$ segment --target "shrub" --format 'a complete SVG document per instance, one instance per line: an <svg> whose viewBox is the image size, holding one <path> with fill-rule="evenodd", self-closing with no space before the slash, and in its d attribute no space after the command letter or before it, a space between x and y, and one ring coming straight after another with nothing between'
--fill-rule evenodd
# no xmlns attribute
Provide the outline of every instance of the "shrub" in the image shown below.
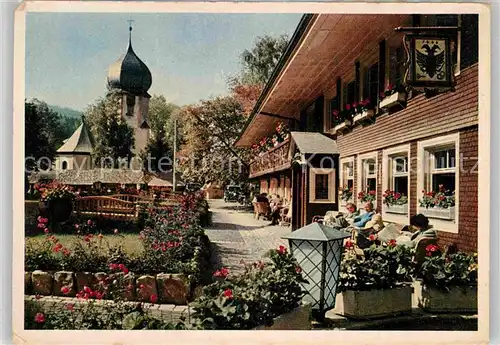
<svg viewBox="0 0 500 345"><path fill-rule="evenodd" d="M362 291L395 288L393 287L403 286L412 282L412 278L413 266L412 261L414 250L407 246L403 245L397 245L395 240L391 240L387 246L378 245L374 243L363 251L364 255L357 255L350 242L346 243L347 250L344 252L340 269L340 277L337 291L342 292L348 290Z"/></svg>
<svg viewBox="0 0 500 345"><path fill-rule="evenodd" d="M270 325L275 317L281 314L286 313L298 307L305 292L301 289L300 284L306 282L302 275L295 259L283 247L278 250L272 250L269 254L271 262L266 263L260 262L245 266L245 272L241 275L234 277L228 274L228 270L224 269L213 274L220 280L204 288L204 294L191 304L194 311L192 315L193 327L200 329L250 329L260 325Z"/></svg>
<svg viewBox="0 0 500 345"><path fill-rule="evenodd" d="M460 252L451 254L443 253L437 245L430 245L426 247L426 257L416 273L417 278L422 279L422 283L427 286L434 287L444 291L449 291L450 288L456 286L467 286L477 284L477 253L471 254Z"/></svg>

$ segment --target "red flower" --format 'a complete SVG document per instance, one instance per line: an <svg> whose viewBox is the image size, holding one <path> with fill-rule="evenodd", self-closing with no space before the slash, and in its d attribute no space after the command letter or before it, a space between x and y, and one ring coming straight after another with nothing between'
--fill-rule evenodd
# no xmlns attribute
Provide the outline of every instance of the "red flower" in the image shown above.
<svg viewBox="0 0 500 345"><path fill-rule="evenodd" d="M86 293L91 293L92 291L90 287L86 286L85 285L83 291Z"/></svg>
<svg viewBox="0 0 500 345"><path fill-rule="evenodd" d="M351 105L350 104L346 104L345 108L347 109L345 110L350 110L351 109Z"/></svg>
<svg viewBox="0 0 500 345"><path fill-rule="evenodd" d="M45 321L45 317L43 313L38 313L35 315L35 319L34 319L36 323L44 323Z"/></svg>
<svg viewBox="0 0 500 345"><path fill-rule="evenodd" d="M45 228L44 231L44 233L48 234L49 233L49 229L47 228Z"/></svg>
<svg viewBox="0 0 500 345"><path fill-rule="evenodd" d="M92 224L92 220L89 219L87 222L87 225L91 226Z"/></svg>
<svg viewBox="0 0 500 345"><path fill-rule="evenodd" d="M114 263L111 263L109 266L111 270L116 270L118 269L118 265Z"/></svg>
<svg viewBox="0 0 500 345"><path fill-rule="evenodd" d="M61 292L66 295L67 294L71 291L70 290L68 287L65 286L61 288Z"/></svg>
<svg viewBox="0 0 500 345"><path fill-rule="evenodd" d="M345 248L349 249L354 247L354 243L350 240L347 240L344 246Z"/></svg>
<svg viewBox="0 0 500 345"><path fill-rule="evenodd" d="M227 289L223 292L223 296L229 299L232 299L233 298L233 294L231 289Z"/></svg>
<svg viewBox="0 0 500 345"><path fill-rule="evenodd" d="M279 253L282 254L286 254L287 252L287 250L285 246L281 245L280 246L278 250Z"/></svg>
<svg viewBox="0 0 500 345"><path fill-rule="evenodd" d="M358 107L358 102L354 102L352 106L355 108Z"/></svg>
<svg viewBox="0 0 500 345"><path fill-rule="evenodd" d="M140 289L144 289L145 287L142 283L140 286Z"/></svg>
<svg viewBox="0 0 500 345"><path fill-rule="evenodd" d="M74 304L70 303L69 303L67 304L66 304L65 308L70 311L74 311Z"/></svg>
<svg viewBox="0 0 500 345"><path fill-rule="evenodd" d="M56 253L60 251L61 251L62 247L63 248L62 244L58 243L54 246L53 251L53 252L57 252Z"/></svg>
<svg viewBox="0 0 500 345"><path fill-rule="evenodd" d="M385 97L385 93L384 92L380 92L379 96L381 97L379 98L384 98Z"/></svg>
<svg viewBox="0 0 500 345"><path fill-rule="evenodd" d="M370 234L369 237L370 242L371 241L375 241L377 237L375 234Z"/></svg>
<svg viewBox="0 0 500 345"><path fill-rule="evenodd" d="M301 273L302 271L302 270L300 266L296 266L295 270L297 274L298 273Z"/></svg>
<svg viewBox="0 0 500 345"><path fill-rule="evenodd" d="M391 239L388 243L388 246L393 247L395 247L397 245L397 241L395 239Z"/></svg>
<svg viewBox="0 0 500 345"><path fill-rule="evenodd" d="M154 294L150 296L150 302L152 303L156 303L158 300L158 298L156 294Z"/></svg>
<svg viewBox="0 0 500 345"><path fill-rule="evenodd" d="M371 195L375 195L376 193L376 191L374 190L372 190L368 193Z"/></svg>
<svg viewBox="0 0 500 345"><path fill-rule="evenodd" d="M438 246L433 244L429 244L425 249L427 253L431 253L436 252L440 249L439 248Z"/></svg>
<svg viewBox="0 0 500 345"><path fill-rule="evenodd" d="M220 269L222 270L217 270L213 275L213 276L218 277L222 277L224 278L228 276L229 274L229 269L225 268Z"/></svg>

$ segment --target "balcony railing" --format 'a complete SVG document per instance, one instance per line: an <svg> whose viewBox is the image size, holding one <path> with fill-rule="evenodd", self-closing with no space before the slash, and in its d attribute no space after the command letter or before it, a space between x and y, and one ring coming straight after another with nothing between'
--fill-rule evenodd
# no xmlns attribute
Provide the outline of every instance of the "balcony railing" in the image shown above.
<svg viewBox="0 0 500 345"><path fill-rule="evenodd" d="M258 156L256 156L250 165L250 178L252 178L263 175L279 171L288 169L291 165L289 158L288 160L289 146L289 140L286 140L268 151Z"/></svg>

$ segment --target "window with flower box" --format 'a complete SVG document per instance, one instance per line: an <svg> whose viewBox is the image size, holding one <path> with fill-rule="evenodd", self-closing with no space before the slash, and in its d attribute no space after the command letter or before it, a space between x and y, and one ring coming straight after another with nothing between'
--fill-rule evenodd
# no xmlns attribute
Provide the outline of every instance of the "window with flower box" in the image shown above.
<svg viewBox="0 0 500 345"><path fill-rule="evenodd" d="M410 145L403 145L393 148L384 150L383 155L383 167L382 175L383 179L382 186L384 192L382 196L383 200L382 210L385 218L391 221L406 223L407 222L409 207L408 209L409 191L409 157Z"/></svg>
<svg viewBox="0 0 500 345"><path fill-rule="evenodd" d="M377 183L377 152L358 156L358 165L359 169L358 180L358 203L361 204L367 201L372 201L375 206L376 201Z"/></svg>
<svg viewBox="0 0 500 345"><path fill-rule="evenodd" d="M379 66L378 62L366 68L363 83L363 99L368 99L371 104L376 104L378 99L379 77Z"/></svg>
<svg viewBox="0 0 500 345"><path fill-rule="evenodd" d="M341 205L344 205L354 200L353 194L354 180L354 157L347 158L341 159L341 166L340 183L341 189L339 194L340 200Z"/></svg>
<svg viewBox="0 0 500 345"><path fill-rule="evenodd" d="M457 231L458 207L459 171L458 167L459 137L459 133L420 142L419 143L419 155L421 167L418 172L418 185L421 192L418 202L418 211L432 218L433 225L436 221L443 230Z"/></svg>

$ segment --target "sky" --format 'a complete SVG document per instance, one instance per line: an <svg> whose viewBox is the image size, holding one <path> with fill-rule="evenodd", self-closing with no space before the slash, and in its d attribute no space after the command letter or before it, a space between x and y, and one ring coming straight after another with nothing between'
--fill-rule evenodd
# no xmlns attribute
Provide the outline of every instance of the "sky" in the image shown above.
<svg viewBox="0 0 500 345"><path fill-rule="evenodd" d="M153 83L148 93L164 95L168 101L181 105L195 103L200 100L227 93L227 77L239 71L241 67L240 54L246 49L251 49L257 37L267 34L275 36L285 34L291 37L300 19L301 14L220 14L198 13L172 14L168 13L154 14L100 13L32 13L27 13L26 28L26 99L37 98L51 104L82 110L106 94L106 82L108 66L126 52L128 41L128 19L133 18L132 46L135 52L151 71Z"/></svg>

